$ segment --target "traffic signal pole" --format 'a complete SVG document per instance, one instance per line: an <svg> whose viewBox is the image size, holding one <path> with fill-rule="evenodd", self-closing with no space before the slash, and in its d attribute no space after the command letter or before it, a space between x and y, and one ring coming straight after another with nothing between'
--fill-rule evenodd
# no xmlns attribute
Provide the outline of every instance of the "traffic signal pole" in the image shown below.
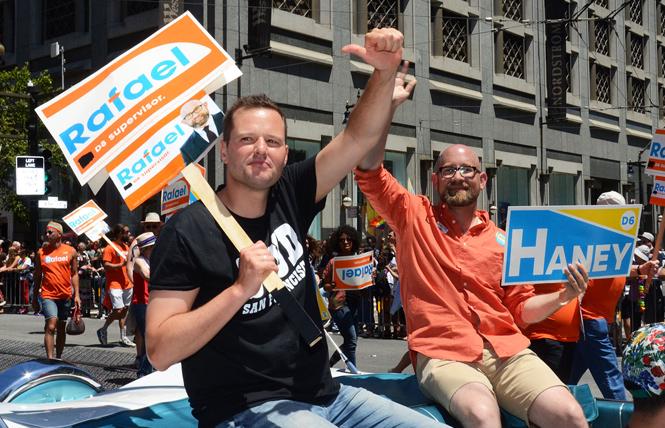
<svg viewBox="0 0 665 428"><path fill-rule="evenodd" d="M29 81L27 90L29 95L28 102L29 109L28 116L28 125L27 129L28 145L28 154L32 156L37 156L39 151L38 136L38 118L36 113L38 88ZM38 250L40 244L39 239L39 223L38 202L37 198L31 198L27 200L28 204L30 220L30 233L34 241L35 246L35 250Z"/></svg>

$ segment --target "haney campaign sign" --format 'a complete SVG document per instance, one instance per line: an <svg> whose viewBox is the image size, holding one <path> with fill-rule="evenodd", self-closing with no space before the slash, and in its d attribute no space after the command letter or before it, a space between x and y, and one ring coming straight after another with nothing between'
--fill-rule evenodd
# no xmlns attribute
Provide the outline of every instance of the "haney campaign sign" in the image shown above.
<svg viewBox="0 0 665 428"><path fill-rule="evenodd" d="M602 278L622 276L628 276L630 268L641 212L641 205L625 205L621 206L561 206L539 207L509 207L508 212L506 249L504 259L502 284L505 285L547 283L568 281L563 271L570 263L581 263L586 267L590 278Z"/></svg>
<svg viewBox="0 0 665 428"><path fill-rule="evenodd" d="M645 170L645 173L651 175L656 175L665 176L665 130L661 129L657 129L649 149L649 156Z"/></svg>
<svg viewBox="0 0 665 428"><path fill-rule="evenodd" d="M333 259L333 279L335 286L335 290L359 290L368 287L372 285L373 261L372 252L367 252L362 254L349 256L338 256Z"/></svg>
<svg viewBox="0 0 665 428"><path fill-rule="evenodd" d="M93 200L90 200L63 217L63 221L78 235L80 235L95 227L100 222L108 216Z"/></svg>
<svg viewBox="0 0 665 428"><path fill-rule="evenodd" d="M170 120L176 120L175 116L165 119L168 115L177 115L181 106L199 93L209 93L240 76L241 72L230 57L192 16L188 11L106 66L67 91L36 109L39 116L61 149L80 183L84 184L101 171L108 163L150 129L146 138L150 138L157 133L156 124L160 123L165 127L173 124ZM179 136L179 130L173 127L160 136L165 139L169 133L174 132Z"/></svg>
<svg viewBox="0 0 665 428"><path fill-rule="evenodd" d="M107 165L106 170L131 211L166 186L187 164L199 161L212 149L222 130L223 114L214 101L207 95L200 93L169 114L142 135Z"/></svg>

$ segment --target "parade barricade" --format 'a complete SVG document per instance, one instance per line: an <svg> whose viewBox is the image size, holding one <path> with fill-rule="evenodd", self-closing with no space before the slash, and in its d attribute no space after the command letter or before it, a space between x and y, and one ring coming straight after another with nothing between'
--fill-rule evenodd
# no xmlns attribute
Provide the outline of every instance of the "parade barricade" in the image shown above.
<svg viewBox="0 0 665 428"><path fill-rule="evenodd" d="M1 289L4 296L5 303L4 308L5 312L24 313L28 311L31 303L30 294L31 279L32 275L30 273L18 272L5 272L0 274Z"/></svg>

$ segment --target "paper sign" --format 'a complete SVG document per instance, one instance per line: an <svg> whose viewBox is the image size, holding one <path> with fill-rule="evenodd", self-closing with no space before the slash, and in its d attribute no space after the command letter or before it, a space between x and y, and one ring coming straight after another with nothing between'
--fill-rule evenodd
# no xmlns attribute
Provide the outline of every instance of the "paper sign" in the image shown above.
<svg viewBox="0 0 665 428"><path fill-rule="evenodd" d="M240 76L241 72L230 57L192 16L188 11L160 30L69 90L36 109L39 116L65 155L77 179L83 184L104 169L107 164L138 138L152 128L151 136L156 133L155 125L160 121L164 127L176 118L164 119L170 114L177 114L182 105L199 93L209 93Z"/></svg>
<svg viewBox="0 0 665 428"><path fill-rule="evenodd" d="M621 206L562 206L540 207L509 207L508 212L506 250L504 260L502 282L505 285L563 282L567 280L563 271L570 263L580 262L586 267L590 278L604 278L622 276L628 276L632 261L635 242L638 230L641 211L641 205L625 205Z"/></svg>
<svg viewBox="0 0 665 428"><path fill-rule="evenodd" d="M131 211L165 187L187 164L201 160L210 150L221 133L223 124L223 113L210 97L202 93L196 98L192 99L157 123L128 147L125 151L107 165L108 174Z"/></svg>
<svg viewBox="0 0 665 428"><path fill-rule="evenodd" d="M350 256L338 256L333 259L333 279L335 286L335 290L359 290L371 286L373 283L372 277L373 269L373 256L371 251L362 254Z"/></svg>
<svg viewBox="0 0 665 428"><path fill-rule="evenodd" d="M104 221L100 221L93 226L85 232L86 237L94 242L99 240L110 231L109 225Z"/></svg>
<svg viewBox="0 0 665 428"><path fill-rule="evenodd" d="M650 198L649 203L653 205L661 206L665 206L665 177L659 176L654 177L654 181L653 188Z"/></svg>
<svg viewBox="0 0 665 428"><path fill-rule="evenodd" d="M108 215L92 200L90 200L84 204L62 218L63 220L77 235L80 235L92 228L99 222L105 219Z"/></svg>
<svg viewBox="0 0 665 428"><path fill-rule="evenodd" d="M665 176L665 130L661 129L657 129L649 149L649 156L645 170L645 173L651 175L656 175Z"/></svg>
<svg viewBox="0 0 665 428"><path fill-rule="evenodd" d="M161 214L170 216L194 202L198 200L195 194L191 192L189 183L180 175L180 176L167 185L161 192ZM205 169L199 166L203 176L205 176Z"/></svg>

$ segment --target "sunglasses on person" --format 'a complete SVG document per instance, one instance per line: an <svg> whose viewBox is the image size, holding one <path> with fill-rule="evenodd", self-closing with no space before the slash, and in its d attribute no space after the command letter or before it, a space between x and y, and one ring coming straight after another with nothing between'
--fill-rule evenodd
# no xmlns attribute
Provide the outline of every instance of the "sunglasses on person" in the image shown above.
<svg viewBox="0 0 665 428"><path fill-rule="evenodd" d="M144 227L144 229L149 230L155 230L159 229L160 224L145 224Z"/></svg>
<svg viewBox="0 0 665 428"><path fill-rule="evenodd" d="M464 165L458 167L450 166L444 166L439 168L437 172L440 177L445 178L452 178L459 171L461 177L466 178L472 178L481 171L477 168L472 166Z"/></svg>

